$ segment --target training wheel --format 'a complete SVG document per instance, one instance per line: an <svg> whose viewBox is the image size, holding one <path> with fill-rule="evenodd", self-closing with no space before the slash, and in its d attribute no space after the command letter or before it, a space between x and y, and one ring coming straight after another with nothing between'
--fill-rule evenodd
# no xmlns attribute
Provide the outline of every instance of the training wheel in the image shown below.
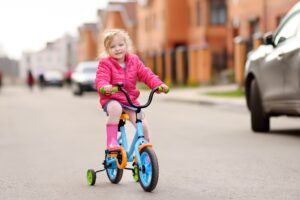
<svg viewBox="0 0 300 200"><path fill-rule="evenodd" d="M95 184L96 180L96 173L93 169L89 169L87 172L87 179L88 185L92 186L93 185Z"/></svg>
<svg viewBox="0 0 300 200"><path fill-rule="evenodd" d="M137 182L139 181L139 173L138 175L139 171L137 166L134 166L132 173L134 181Z"/></svg>

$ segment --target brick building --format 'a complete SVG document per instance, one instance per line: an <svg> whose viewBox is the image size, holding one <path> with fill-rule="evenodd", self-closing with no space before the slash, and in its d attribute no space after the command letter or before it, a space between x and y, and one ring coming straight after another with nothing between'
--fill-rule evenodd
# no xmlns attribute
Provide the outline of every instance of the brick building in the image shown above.
<svg viewBox="0 0 300 200"><path fill-rule="evenodd" d="M171 48L175 48L179 46L194 47L208 47L211 55L211 60L212 72L220 72L225 69L229 68L233 68L234 38L238 36L242 37L247 41L248 51L253 47L252 40L253 35L257 33L263 33L275 30L280 20L286 13L298 0L198 0L148 0L146 1L139 1L138 12L138 51L142 54L156 54Z"/></svg>
<svg viewBox="0 0 300 200"><path fill-rule="evenodd" d="M241 36L247 42L249 51L253 47L252 40L253 35L257 33L263 33L273 31L275 31L281 19L287 12L298 0L227 0L228 8L228 25L227 30L228 34L227 43L228 58L232 61L233 54L234 44L234 38L237 36ZM232 68L232 62L229 62L228 65Z"/></svg>
<svg viewBox="0 0 300 200"><path fill-rule="evenodd" d="M298 0L189 0L129 0L125 1L117 0L111 0L106 8L98 11L100 32L107 28L122 28L128 31L133 39L136 52L142 56L147 65L160 75L162 79L166 79L170 82L178 78L180 82L187 83L191 76L194 76L191 82L210 81L212 74L216 74L218 79L218 74L224 70L229 68L234 69L233 57L234 51L234 37L241 36L247 43L248 52L253 47L252 38L255 33L263 33L275 30L280 20L284 15ZM101 40L101 34L99 34L98 40ZM202 50L199 53L197 49ZM198 69L202 67L206 69Z"/></svg>
<svg viewBox="0 0 300 200"><path fill-rule="evenodd" d="M219 71L226 67L226 42L227 34L226 30L227 22L227 8L226 1L206 0L149 0L147 1L139 1L138 12L138 52L145 57L153 56L154 62L149 64L163 78L165 78L165 67L168 58L164 57L170 52L178 50L182 55L177 56L175 52L171 56L171 65L169 71L171 71L171 79L178 79L178 82L187 83L190 75L194 73L203 73L203 69L197 72L197 66L206 63L210 66L206 66L205 73L208 75L202 79L208 81L211 71L211 65L214 67L215 71ZM192 49L198 49L206 48L210 51L204 55L206 55L205 61L199 61L198 57L205 54L199 53L194 53L190 56ZM192 82L197 82L201 79L201 75L197 76ZM176 63L181 62L180 67L175 67ZM209 59L212 55L214 59ZM161 59L161 54L163 54ZM190 69L191 67L195 69Z"/></svg>
<svg viewBox="0 0 300 200"><path fill-rule="evenodd" d="M227 5L226 0L188 0L189 8L189 17L188 40L188 46L208 46L211 51L212 61L212 65L216 71L220 71L226 67L226 52L227 24Z"/></svg>
<svg viewBox="0 0 300 200"><path fill-rule="evenodd" d="M82 26L78 28L79 34L79 40L78 57L78 61L88 61L97 59L98 55L98 35L99 31L98 26L96 23L86 23L82 25Z"/></svg>
<svg viewBox="0 0 300 200"><path fill-rule="evenodd" d="M123 29L127 31L132 39L133 45L135 47L137 46L136 33L136 25L137 27L136 20L136 1L134 0L121 1L119 0L110 0L106 8L98 10L98 25L100 32L99 30L98 39L98 43L101 44L103 31L106 29L110 29L117 28ZM98 49L99 53L103 51L103 47L100 45Z"/></svg>
<svg viewBox="0 0 300 200"><path fill-rule="evenodd" d="M188 41L187 42L188 24L188 6L186 0L176 0L178 1L166 0L162 1L158 0L147 0L139 3L137 12L138 26L137 32L138 36L138 51L142 53L147 53L161 51L168 48L174 48L178 46L186 46Z"/></svg>

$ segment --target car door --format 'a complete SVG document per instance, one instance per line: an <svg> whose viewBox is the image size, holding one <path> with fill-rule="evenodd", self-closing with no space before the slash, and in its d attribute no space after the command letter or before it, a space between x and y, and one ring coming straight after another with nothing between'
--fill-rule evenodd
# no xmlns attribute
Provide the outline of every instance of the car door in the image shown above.
<svg viewBox="0 0 300 200"><path fill-rule="evenodd" d="M289 98L286 91L287 83L291 85L295 81L290 79L289 75L291 71L290 59L296 55L297 55L297 45L295 45L296 36L296 32L299 22L299 14L294 14L284 20L275 35L274 40L274 50L270 54L266 56L264 66L262 69L264 75L263 80L266 84L265 93L265 100L271 103L272 110L278 110L282 108L285 103Z"/></svg>
<svg viewBox="0 0 300 200"><path fill-rule="evenodd" d="M291 43L292 46L288 49L286 56L287 57L286 64L288 65L287 68L285 75L285 84L284 91L288 99L288 105L286 106L290 106L294 107L298 105L299 108L300 104L300 12L297 17L298 17L298 26L296 34Z"/></svg>
<svg viewBox="0 0 300 200"><path fill-rule="evenodd" d="M284 96L282 104L284 104L284 109L292 109L295 105L295 100L300 99L300 87L299 83L300 67L300 36L299 32L300 24L300 12L296 12L288 18L281 32L279 31L274 40L275 45L277 45L278 53L279 51L278 58L282 61L282 65L284 68L284 91L283 89Z"/></svg>
<svg viewBox="0 0 300 200"><path fill-rule="evenodd" d="M284 71L284 67L282 63L282 60L278 57L280 52L280 48L273 47L264 58L261 62L260 64L259 73L259 78L261 94L264 102L265 102L273 108L273 104L280 102L284 99L284 75L283 77Z"/></svg>

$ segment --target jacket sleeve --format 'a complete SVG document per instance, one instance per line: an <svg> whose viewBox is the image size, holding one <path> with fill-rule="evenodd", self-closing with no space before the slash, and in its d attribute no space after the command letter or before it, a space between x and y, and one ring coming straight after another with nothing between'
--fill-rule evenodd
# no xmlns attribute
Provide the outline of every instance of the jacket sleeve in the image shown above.
<svg viewBox="0 0 300 200"><path fill-rule="evenodd" d="M111 71L108 65L104 62L100 60L99 63L98 68L96 72L95 86L96 86L97 91L99 91L99 89L105 85L106 85L110 84L111 80Z"/></svg>
<svg viewBox="0 0 300 200"><path fill-rule="evenodd" d="M152 72L150 68L146 67L143 63L138 57L137 59L137 71L138 79L144 83L150 88L152 89L162 84L164 83L159 79L159 77Z"/></svg>

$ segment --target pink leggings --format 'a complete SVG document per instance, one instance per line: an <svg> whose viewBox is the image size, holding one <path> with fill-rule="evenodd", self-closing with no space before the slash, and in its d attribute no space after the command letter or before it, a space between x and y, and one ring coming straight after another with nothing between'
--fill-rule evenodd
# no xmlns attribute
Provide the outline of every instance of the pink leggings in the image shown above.
<svg viewBox="0 0 300 200"><path fill-rule="evenodd" d="M119 102L113 100L108 103L107 108L108 117L107 124L118 124L120 117L123 111L129 115L129 119L132 124L136 127L136 116L135 111L130 110L126 109L123 109ZM143 132L146 140L147 140L150 142L148 126L147 120L146 122L145 117L143 114L142 122Z"/></svg>

